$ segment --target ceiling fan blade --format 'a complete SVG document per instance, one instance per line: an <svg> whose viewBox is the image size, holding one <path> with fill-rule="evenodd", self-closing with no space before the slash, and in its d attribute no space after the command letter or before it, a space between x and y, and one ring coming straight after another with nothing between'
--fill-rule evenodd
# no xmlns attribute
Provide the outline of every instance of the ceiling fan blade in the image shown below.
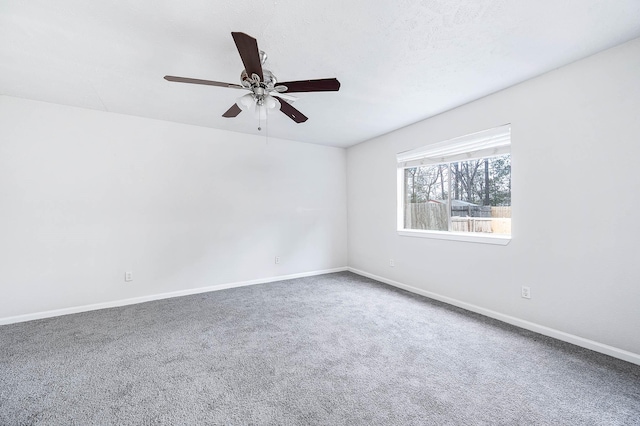
<svg viewBox="0 0 640 426"><path fill-rule="evenodd" d="M242 111L237 104L234 104L221 116L227 118L231 118L235 117Z"/></svg>
<svg viewBox="0 0 640 426"><path fill-rule="evenodd" d="M298 92L308 92L331 91L338 91L340 87L340 82L335 78L329 78L327 79L306 80L286 82L278 82L278 86L286 86L288 89L283 93Z"/></svg>
<svg viewBox="0 0 640 426"><path fill-rule="evenodd" d="M283 93L277 93L277 96L283 99L285 99L291 102L294 102L298 100L298 98L294 96Z"/></svg>
<svg viewBox="0 0 640 426"><path fill-rule="evenodd" d="M306 121L309 119L299 111L284 100L274 96L275 98L279 100L280 104L280 110L286 115L297 123L301 123Z"/></svg>
<svg viewBox="0 0 640 426"><path fill-rule="evenodd" d="M236 45L241 58L245 67L245 71L250 78L253 74L257 74L263 82L263 74L259 51L258 48L256 39L244 33L238 32L231 32L232 36Z"/></svg>
<svg viewBox="0 0 640 426"><path fill-rule="evenodd" d="M206 80L189 78L180 77L167 75L163 78L168 81L175 82L188 83L195 84L208 85L222 87L235 88L240 89L244 89L244 87L240 85L215 81Z"/></svg>

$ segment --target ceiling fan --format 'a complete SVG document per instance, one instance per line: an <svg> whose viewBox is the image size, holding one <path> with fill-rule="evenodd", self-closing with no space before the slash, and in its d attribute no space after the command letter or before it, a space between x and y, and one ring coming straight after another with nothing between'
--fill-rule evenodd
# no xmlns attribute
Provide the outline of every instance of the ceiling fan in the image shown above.
<svg viewBox="0 0 640 426"><path fill-rule="evenodd" d="M335 78L282 82L278 82L276 78L272 72L262 67L267 59L266 53L258 49L256 39L244 33L238 32L231 32L232 36L244 65L244 69L241 74L241 83L237 84L206 80L172 76L168 75L164 77L167 81L215 86L246 90L250 92L238 99L237 103L230 107L222 116L228 118L236 117L244 110L252 110L258 118L265 119L268 112L278 109L297 123L305 122L308 118L290 104L297 99L287 93L304 92L338 91L341 83Z"/></svg>

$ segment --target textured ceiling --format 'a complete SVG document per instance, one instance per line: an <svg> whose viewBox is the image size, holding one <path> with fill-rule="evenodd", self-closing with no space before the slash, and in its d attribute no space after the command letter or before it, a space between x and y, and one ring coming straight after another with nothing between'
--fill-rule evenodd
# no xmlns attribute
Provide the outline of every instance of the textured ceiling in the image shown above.
<svg viewBox="0 0 640 426"><path fill-rule="evenodd" d="M254 134L268 132L269 136L335 146L349 146L439 113L618 44L640 36L640 0L468 0L400 0L389 2L326 0L217 1L205 0L162 1L4 0L0 4L0 94ZM260 133L253 115L242 112L237 118L227 119L220 117L244 92L227 88L171 83L161 78L167 74L237 83L243 66L229 32L238 30L257 38L259 47L270 56L266 65L281 81L335 77L343 84L339 92L300 93L294 106L310 118L299 125L280 113L272 115Z"/></svg>

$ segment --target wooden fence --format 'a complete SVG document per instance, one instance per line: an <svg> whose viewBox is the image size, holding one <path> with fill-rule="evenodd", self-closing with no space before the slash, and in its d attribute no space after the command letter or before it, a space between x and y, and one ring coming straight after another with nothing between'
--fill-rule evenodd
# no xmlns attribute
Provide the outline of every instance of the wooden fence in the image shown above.
<svg viewBox="0 0 640 426"><path fill-rule="evenodd" d="M447 231L448 229L448 218L447 205L442 203L409 203L405 209L405 228L410 229L436 230Z"/></svg>
<svg viewBox="0 0 640 426"><path fill-rule="evenodd" d="M476 206L472 205L468 206L457 206L455 205L451 207L451 212L452 216L465 217L492 217L492 207L488 206Z"/></svg>
<svg viewBox="0 0 640 426"><path fill-rule="evenodd" d="M493 207L492 205L491 210L491 217L498 218L511 218L511 206L503 206Z"/></svg>
<svg viewBox="0 0 640 426"><path fill-rule="evenodd" d="M491 207L491 217L472 217L452 216L451 220L452 232L469 232L503 234L511 234L511 207ZM405 209L405 229L416 229L448 231L448 216L447 205L443 203L409 203Z"/></svg>

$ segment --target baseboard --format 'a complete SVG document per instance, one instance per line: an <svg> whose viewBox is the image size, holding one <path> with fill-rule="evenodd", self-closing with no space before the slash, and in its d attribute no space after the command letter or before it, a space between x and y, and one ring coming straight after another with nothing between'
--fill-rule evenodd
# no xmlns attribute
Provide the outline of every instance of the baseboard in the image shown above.
<svg viewBox="0 0 640 426"><path fill-rule="evenodd" d="M640 365L640 355L635 353L631 352L587 339L551 328L498 312L435 293L404 284L399 282L350 267L346 269L356 274L414 293L474 312L547 336L582 347L639 365Z"/></svg>
<svg viewBox="0 0 640 426"><path fill-rule="evenodd" d="M414 293L477 313L544 335L620 359L640 365L640 355L621 349L554 329L465 302L405 284L383 277L350 267L335 268L238 282L220 284L210 286L151 295L100 303L0 318L0 325L10 324L108 308L123 306L152 301L240 287L338 272L347 271Z"/></svg>
<svg viewBox="0 0 640 426"><path fill-rule="evenodd" d="M227 289L279 281L338 272L348 271L347 267L335 268L273 277L237 282L220 284L211 286L197 288L157 294L113 301L67 308L52 310L8 317L0 318L0 325L22 322L71 314L96 310L129 305L151 301L171 298L196 294Z"/></svg>

